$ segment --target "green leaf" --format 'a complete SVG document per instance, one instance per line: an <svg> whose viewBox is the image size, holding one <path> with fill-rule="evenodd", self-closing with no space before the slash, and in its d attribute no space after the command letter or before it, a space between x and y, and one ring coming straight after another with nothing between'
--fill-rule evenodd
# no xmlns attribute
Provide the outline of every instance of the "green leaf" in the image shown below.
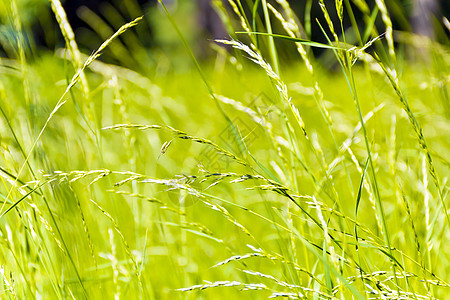
<svg viewBox="0 0 450 300"><path fill-rule="evenodd" d="M365 175L367 171L369 163L369 158L367 158L364 169L364 171L363 171L360 183L356 200L355 215L355 220L357 219L357 215L362 192ZM355 225L355 229L354 227L356 241L358 241L357 226L356 222ZM358 250L358 242L356 245L356 246Z"/></svg>
<svg viewBox="0 0 450 300"><path fill-rule="evenodd" d="M264 35L287 40L306 45L313 47L329 49L337 49L346 50L345 48L333 46L316 42L311 41L305 39L295 38L288 36L283 35L266 33L260 32L248 32L238 31L237 34L249 34Z"/></svg>

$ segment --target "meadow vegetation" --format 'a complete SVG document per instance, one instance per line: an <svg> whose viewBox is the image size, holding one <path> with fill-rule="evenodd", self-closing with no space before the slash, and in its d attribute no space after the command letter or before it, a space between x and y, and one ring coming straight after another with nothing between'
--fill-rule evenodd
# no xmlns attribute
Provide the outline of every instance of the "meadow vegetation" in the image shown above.
<svg viewBox="0 0 450 300"><path fill-rule="evenodd" d="M329 6L320 1L326 21L320 24L329 43L312 42L303 32L310 24L300 24L286 0L252 1L229 0L230 10L214 0L231 36L228 40L208 41L213 53L210 59L197 60L196 40L202 37L190 34L184 18L162 4L150 15L129 20L100 33L107 34L92 52L81 51L59 0L50 0L66 46L54 52L31 52L23 30L21 1L2 0L0 6L5 27L9 25L14 35L3 34L1 42L9 57L0 58L0 261L1 299L262 299L266 298L319 299L446 299L450 293L450 224L448 195L450 106L448 96L448 41L439 42L407 33L395 33L384 0L378 0L371 11L364 1L338 1ZM164 48L146 49L139 43L138 29L146 17L158 19L172 40ZM343 17L351 6L364 12L364 28L341 31ZM322 48L326 66L312 55L312 48ZM101 61L103 53L115 58L116 64ZM411 51L421 51L422 60L409 58ZM330 11L336 9L340 22L331 21ZM286 59L280 54L288 48L294 58Z"/></svg>

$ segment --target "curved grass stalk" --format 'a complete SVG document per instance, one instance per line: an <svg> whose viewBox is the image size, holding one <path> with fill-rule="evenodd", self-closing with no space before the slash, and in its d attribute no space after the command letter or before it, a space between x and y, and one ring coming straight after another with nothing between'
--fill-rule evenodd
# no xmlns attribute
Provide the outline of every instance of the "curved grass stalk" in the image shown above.
<svg viewBox="0 0 450 300"><path fill-rule="evenodd" d="M378 57L375 57L395 91L412 126L418 140L420 146L425 154L428 170L433 180L433 182L437 189L441 205L444 211L447 226L450 228L450 219L444 197L443 190L440 185L435 168L433 163L431 154L424 137L422 129L410 107L406 97L403 92L399 84L398 79L395 72L394 72L388 68L380 61Z"/></svg>
<svg viewBox="0 0 450 300"><path fill-rule="evenodd" d="M20 177L32 154L37 144L53 117L67 101L66 96L74 85L75 85L86 67L101 55L101 53L114 39L131 27L136 26L141 18L141 16L131 22L122 26L119 30L101 45L86 61L82 67L78 69L65 91L56 104L33 143L17 175L17 179ZM54 216L49 206L48 202L44 199L45 204L59 236L73 268L74 269L79 283L82 288L85 297L89 298L80 275L73 259L71 255L69 254L67 246L63 238ZM14 188L14 184L9 191L4 202L4 203L0 209L1 215L4 215L4 211L5 205L10 197Z"/></svg>
<svg viewBox="0 0 450 300"><path fill-rule="evenodd" d="M103 130L126 129L134 129L141 130L154 129L158 130L165 129L173 133L177 139L190 140L197 143L208 145L214 148L217 152L234 160L238 163L245 166L249 166L247 162L241 159L232 153L224 149L213 142L207 139L191 136L182 131L178 130L166 125L153 125L131 124L119 124L115 125L109 126L102 128Z"/></svg>
<svg viewBox="0 0 450 300"><path fill-rule="evenodd" d="M385 213L383 208L383 204L381 200L378 183L373 162L371 148L369 143L366 129L356 88L356 85L352 69L353 64L351 62L348 52L344 52L344 58L341 58L342 55L337 51L333 49L337 60L341 66L343 73L345 77L354 102L361 124L368 157L368 161L370 166L371 175L373 182L373 193L374 191L377 207L377 212L381 221L383 237L384 237L390 259L391 259L394 276L396 272L395 267L394 257L391 250L391 246L390 235L386 223ZM328 41L330 45L331 42L320 23L319 24L320 27ZM322 6L322 10L326 11L326 7ZM396 284L399 288L398 280L396 278Z"/></svg>
<svg viewBox="0 0 450 300"><path fill-rule="evenodd" d="M68 21L67 16L64 9L61 4L60 0L49 0L51 3L51 7L58 23L62 34L65 40L66 45L70 52L73 66L75 70L79 70L83 65L81 58L81 54L78 47L72 27ZM79 75L80 81L85 98L87 99L89 94L89 88L87 79L85 75L84 70L82 70Z"/></svg>

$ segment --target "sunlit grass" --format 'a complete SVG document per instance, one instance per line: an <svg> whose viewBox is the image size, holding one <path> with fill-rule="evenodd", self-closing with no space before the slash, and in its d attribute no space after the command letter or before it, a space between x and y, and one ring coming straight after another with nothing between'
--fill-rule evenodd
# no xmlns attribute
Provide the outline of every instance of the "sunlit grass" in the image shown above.
<svg viewBox="0 0 450 300"><path fill-rule="evenodd" d="M257 21L251 22L252 15L244 15L243 3L231 1L236 20L227 19L242 41L230 39L217 42L234 48L228 52L218 50L213 61L199 63L180 25L182 21L172 16L170 10L160 11L179 32L180 54L186 58L181 71L176 65L156 66L154 72L146 73L148 66L132 70L130 66L101 63L99 54L116 45L113 40L138 25L140 18L110 32L98 51L89 56L80 52L56 0L52 2L69 49L28 59L20 35L11 47L17 49L16 57L0 59L0 173L1 177L0 264L4 298L92 298L193 299L289 297L307 299L381 298L396 299L445 298L449 291L449 240L448 206L449 142L447 50L444 45L429 44L434 68L404 59L393 46L387 29L387 55L376 55L385 40L372 28L373 20L366 17L369 34L358 37L360 44L353 49L339 33L341 24L320 24L332 32L329 44L317 45L304 39L286 1L254 1L265 6ZM298 52L298 61L285 62L276 50L281 37L291 40ZM319 45L335 56L335 65L329 68L322 67L307 49ZM382 1L376 1L385 26L391 26ZM131 42L121 51L136 51L142 54L143 46ZM13 15L14 26L20 27L20 14ZM374 43L375 53L365 53ZM332 8L323 6L324 15ZM274 27L282 31L272 35Z"/></svg>

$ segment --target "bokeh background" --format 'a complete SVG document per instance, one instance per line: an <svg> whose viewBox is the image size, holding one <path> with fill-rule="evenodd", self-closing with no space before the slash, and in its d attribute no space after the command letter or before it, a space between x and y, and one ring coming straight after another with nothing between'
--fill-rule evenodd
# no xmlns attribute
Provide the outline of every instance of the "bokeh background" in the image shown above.
<svg viewBox="0 0 450 300"><path fill-rule="evenodd" d="M147 65L147 72L152 72L161 61L170 61L178 66L177 70L183 70L183 59L176 57L182 48L181 42L155 0L91 0L67 0L62 2L69 21L74 30L80 49L87 53L94 50L116 29L125 22L142 15L144 19L140 26L123 35L113 50L107 50L102 59L108 62L118 63L134 69L141 69ZM183 34L200 59L209 59L217 51L209 42L215 39L229 37L238 21L233 16L232 9L226 1L215 1L236 23L223 22L217 7L209 0L194 0L184 1L170 0L165 2L171 13L183 24L182 28ZM418 47L406 33L412 33L426 36L441 43L448 43L449 30L442 18L450 15L450 2L443 0L393 0L386 2L389 13L393 22L393 29L398 31L396 40L402 45L407 44L413 48ZM26 39L29 53L34 56L43 51L53 51L64 46L64 40L48 0L17 0L22 22L22 31ZM303 38L325 43L326 39L316 20L322 24L326 23L318 1L307 0L303 1L289 1L300 24L310 24L300 30ZM348 9L344 10L343 26L347 33L348 43L353 44L357 43L355 27L363 34L365 23L376 7L375 0L363 1L345 1L352 9L351 16ZM8 1L4 1L0 10L0 52L1 56L14 57L11 41L18 35L11 22L12 17L8 5ZM291 42L280 41L280 56L288 61L296 58L295 48ZM383 32L383 21L378 13L375 24L379 33ZM331 9L330 14L333 21L338 24L336 9ZM328 52L328 57L321 58L326 66L334 59ZM313 48L314 53L318 58L324 53L321 49ZM275 23L273 32L282 32L281 25ZM325 0L325 4L330 7L334 6L334 0ZM243 6L247 13L252 14L250 6ZM412 59L421 59L420 54ZM259 7L259 16L263 8ZM262 20L256 20L260 26ZM359 25L354 27L352 21ZM413 50L408 55L413 55Z"/></svg>

